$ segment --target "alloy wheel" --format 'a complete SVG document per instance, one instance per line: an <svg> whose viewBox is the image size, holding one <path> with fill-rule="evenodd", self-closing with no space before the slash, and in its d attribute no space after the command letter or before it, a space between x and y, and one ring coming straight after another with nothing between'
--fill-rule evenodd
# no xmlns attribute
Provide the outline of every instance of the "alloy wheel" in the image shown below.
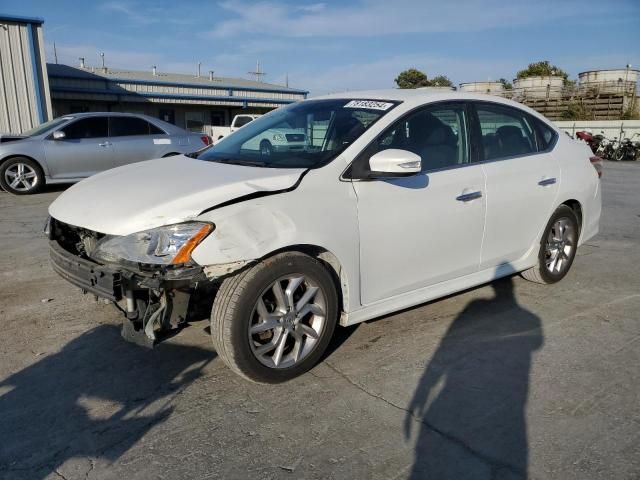
<svg viewBox="0 0 640 480"><path fill-rule="evenodd" d="M561 274L568 268L576 247L576 232L574 226L568 218L562 217L557 220L550 229L547 239L545 251L545 264L548 271L555 275Z"/></svg>
<svg viewBox="0 0 640 480"><path fill-rule="evenodd" d="M21 192L26 192L36 187L38 180L37 172L30 165L19 162L9 166L4 173L5 181L13 190Z"/></svg>
<svg viewBox="0 0 640 480"><path fill-rule="evenodd" d="M256 358L267 367L280 369L294 366L308 356L316 347L323 333L326 322L326 297L321 287L308 277L301 274L294 274L278 279L262 292L254 307L248 332L251 349Z"/></svg>

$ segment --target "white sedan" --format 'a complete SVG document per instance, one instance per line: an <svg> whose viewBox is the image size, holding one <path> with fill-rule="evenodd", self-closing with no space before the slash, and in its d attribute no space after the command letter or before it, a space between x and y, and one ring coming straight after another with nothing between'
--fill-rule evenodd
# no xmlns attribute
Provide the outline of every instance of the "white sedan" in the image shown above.
<svg viewBox="0 0 640 480"><path fill-rule="evenodd" d="M178 328L188 318L190 297L198 293L211 296L211 337L219 357L238 374L257 382L283 382L308 370L321 358L337 325L348 326L519 272L529 280L550 284L561 280L569 271L579 246L598 232L601 207L599 168L585 145L570 139L535 111L502 98L454 92L389 90L333 95L300 102L267 114L195 157L179 156L121 167L94 176L65 191L50 207L47 227L53 267L62 277L86 291L116 302L126 314L122 335L140 342L155 343L163 331ZM283 151L242 148L265 133L290 128L309 139L304 149Z"/></svg>

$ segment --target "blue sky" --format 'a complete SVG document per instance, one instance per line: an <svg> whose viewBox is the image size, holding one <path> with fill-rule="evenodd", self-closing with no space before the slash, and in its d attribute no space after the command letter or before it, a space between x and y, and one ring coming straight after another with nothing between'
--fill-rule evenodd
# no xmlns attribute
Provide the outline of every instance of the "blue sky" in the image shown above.
<svg viewBox="0 0 640 480"><path fill-rule="evenodd" d="M196 74L197 62L202 62L202 71L214 70L216 75L245 77L260 59L266 74L265 81L283 84L288 73L291 86L310 90L313 94L356 89L393 87L396 74L409 67L419 68L431 76L444 73L456 83L514 77L517 71L533 61L549 60L574 76L586 69L623 68L628 63L640 68L640 1L542 0L459 0L437 1L426 0L288 1L265 0L261 1L176 1L108 0L102 1L34 0L0 0L0 12L45 18L45 38L48 61L53 61L53 42L57 43L58 62L76 65L79 57L85 57L89 64L97 65L102 50L108 66L145 70L156 64L160 71Z"/></svg>

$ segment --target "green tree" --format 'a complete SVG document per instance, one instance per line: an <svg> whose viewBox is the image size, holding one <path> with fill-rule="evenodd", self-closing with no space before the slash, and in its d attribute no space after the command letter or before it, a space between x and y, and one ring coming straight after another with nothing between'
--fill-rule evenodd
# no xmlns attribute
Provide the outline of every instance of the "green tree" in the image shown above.
<svg viewBox="0 0 640 480"><path fill-rule="evenodd" d="M547 60L529 64L527 68L517 72L517 78L520 79L529 77L534 76L561 76L566 81L568 77L568 74L558 67L553 65Z"/></svg>
<svg viewBox="0 0 640 480"><path fill-rule="evenodd" d="M451 87L454 85L446 75L440 75L436 76L429 80L426 74L414 68L410 68L402 72L396 77L395 82L400 89L412 89L414 88L440 86Z"/></svg>
<svg viewBox="0 0 640 480"><path fill-rule="evenodd" d="M504 89L507 90L512 90L513 88L513 84L504 78L500 78L499 81L503 86Z"/></svg>
<svg viewBox="0 0 640 480"><path fill-rule="evenodd" d="M429 81L426 74L414 68L411 68L401 72L396 78L395 81L399 88L404 89L412 89L422 87L429 86Z"/></svg>
<svg viewBox="0 0 640 480"><path fill-rule="evenodd" d="M443 75L439 75L435 77L434 77L428 82L429 84L428 86L452 87L454 85L451 81L447 76Z"/></svg>

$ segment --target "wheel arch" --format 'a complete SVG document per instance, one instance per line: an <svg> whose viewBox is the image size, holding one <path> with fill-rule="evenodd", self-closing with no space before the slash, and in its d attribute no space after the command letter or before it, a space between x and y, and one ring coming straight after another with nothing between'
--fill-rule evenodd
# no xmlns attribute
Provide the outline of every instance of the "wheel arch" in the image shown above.
<svg viewBox="0 0 640 480"><path fill-rule="evenodd" d="M329 250L319 245L307 244L296 244L277 249L261 257L259 261L264 260L284 252L299 252L310 256L321 262L330 273L333 278L339 302L339 312L347 311L345 305L349 305L349 293L347 273L337 256Z"/></svg>
<svg viewBox="0 0 640 480"><path fill-rule="evenodd" d="M15 158L24 158L32 161L37 164L42 171L44 176L43 180L46 184L46 178L48 175L48 171L45 165L40 161L32 156L25 154L16 153L12 153L0 159L0 168L8 161Z"/></svg>
<svg viewBox="0 0 640 480"><path fill-rule="evenodd" d="M568 199L561 203L559 206L565 205L572 209L576 215L578 220L579 234L582 229L583 219L583 211L582 204L578 200L574 199Z"/></svg>

